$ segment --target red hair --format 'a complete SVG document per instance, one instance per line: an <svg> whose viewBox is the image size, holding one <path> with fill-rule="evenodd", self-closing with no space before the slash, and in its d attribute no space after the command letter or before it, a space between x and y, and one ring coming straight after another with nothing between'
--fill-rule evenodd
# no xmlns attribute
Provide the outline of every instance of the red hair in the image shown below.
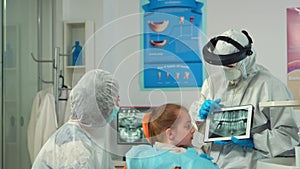
<svg viewBox="0 0 300 169"><path fill-rule="evenodd" d="M148 128L149 132L149 140L151 145L152 145L157 141L162 141L161 134L166 131L166 129L173 127L175 124L175 123L179 116L179 113L183 110L187 112L188 112L187 108L177 104L164 104L155 109L154 111L149 118Z"/></svg>

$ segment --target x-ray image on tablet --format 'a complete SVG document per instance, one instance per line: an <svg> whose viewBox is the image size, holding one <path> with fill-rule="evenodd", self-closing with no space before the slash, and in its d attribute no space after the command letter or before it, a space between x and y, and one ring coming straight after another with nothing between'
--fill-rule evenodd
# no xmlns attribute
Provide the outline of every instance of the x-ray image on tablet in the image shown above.
<svg viewBox="0 0 300 169"><path fill-rule="evenodd" d="M217 110L211 113L208 117L206 123L205 137L204 140L206 142L221 140L231 140L232 135L233 136L239 139L243 139L250 138L250 131L252 124L253 109L254 109L252 105L242 105L244 106L229 107L221 108L221 110Z"/></svg>

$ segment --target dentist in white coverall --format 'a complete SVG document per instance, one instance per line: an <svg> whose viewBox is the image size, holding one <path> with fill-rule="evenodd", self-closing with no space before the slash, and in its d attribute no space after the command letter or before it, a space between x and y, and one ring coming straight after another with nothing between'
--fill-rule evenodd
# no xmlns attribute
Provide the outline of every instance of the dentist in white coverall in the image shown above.
<svg viewBox="0 0 300 169"><path fill-rule="evenodd" d="M218 141L212 142L209 154L221 169L256 169L256 164L258 159L275 157L278 156L291 155L295 145L299 144L298 128L295 119L294 111L292 107L279 107L263 108L259 107L259 102L293 100L292 96L286 85L276 78L264 67L255 63L256 54L252 47L252 39L246 31L240 31L231 29L218 36L211 39L203 48L203 58L205 62L208 75L201 89L201 98L193 103L190 108L190 112L196 121L205 120L211 111L219 108L223 106L235 106L252 104L254 107L253 121L251 131L251 138L247 139L238 139L234 137L229 141Z"/></svg>
<svg viewBox="0 0 300 169"><path fill-rule="evenodd" d="M104 138L109 137L109 133L105 133L106 128L110 126L110 124L116 116L118 112L118 105L119 87L118 82L114 79L112 74L106 71L99 69L94 69L84 74L84 75L72 90L70 94L71 118L53 134L42 148L33 164L32 169L114 169L114 167L110 153L107 146L110 143L106 143Z"/></svg>

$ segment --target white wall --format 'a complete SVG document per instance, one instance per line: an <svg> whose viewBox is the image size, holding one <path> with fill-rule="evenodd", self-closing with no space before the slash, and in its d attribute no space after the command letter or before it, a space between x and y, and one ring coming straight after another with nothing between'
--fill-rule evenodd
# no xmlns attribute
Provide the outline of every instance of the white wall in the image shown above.
<svg viewBox="0 0 300 169"><path fill-rule="evenodd" d="M131 0L130 2L123 0L91 0L87 1L75 0L63 0L63 20L89 20L94 22L95 26L95 47L96 61L94 66L106 69L114 73L121 82L121 105L139 105L160 104L164 102L179 102L187 106L197 97L198 90L171 91L167 90L141 91L140 84L141 63L140 56L141 52L140 43L140 27L139 0ZM266 0L262 1L258 0L231 0L225 1L213 0L209 0L206 7L207 17L206 15L207 26L206 24L207 35L209 38L219 34L230 28L242 29L246 29L252 37L254 42L253 47L257 54L257 62L265 66L277 77L285 83L287 83L287 61L286 38L286 8L291 7L300 7L300 2L293 0Z"/></svg>

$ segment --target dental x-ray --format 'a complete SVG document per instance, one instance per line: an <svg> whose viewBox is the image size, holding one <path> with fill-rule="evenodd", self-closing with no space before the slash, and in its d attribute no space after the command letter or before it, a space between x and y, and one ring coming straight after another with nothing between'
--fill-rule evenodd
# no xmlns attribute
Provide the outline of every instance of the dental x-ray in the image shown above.
<svg viewBox="0 0 300 169"><path fill-rule="evenodd" d="M151 111L152 112L154 108L149 106L144 106L142 107L138 106L135 106L131 107L120 107L120 109L117 117L118 143L119 144L148 144L148 142L146 138L145 137L142 126L142 120L145 114Z"/></svg>
<svg viewBox="0 0 300 169"><path fill-rule="evenodd" d="M231 107L226 107L219 110L213 112L209 115L207 119L206 126L204 141L206 142L215 141L231 140L231 137L235 137L239 139L243 139L250 138L250 131L252 124L252 119L254 107L251 105L245 105L241 106Z"/></svg>

